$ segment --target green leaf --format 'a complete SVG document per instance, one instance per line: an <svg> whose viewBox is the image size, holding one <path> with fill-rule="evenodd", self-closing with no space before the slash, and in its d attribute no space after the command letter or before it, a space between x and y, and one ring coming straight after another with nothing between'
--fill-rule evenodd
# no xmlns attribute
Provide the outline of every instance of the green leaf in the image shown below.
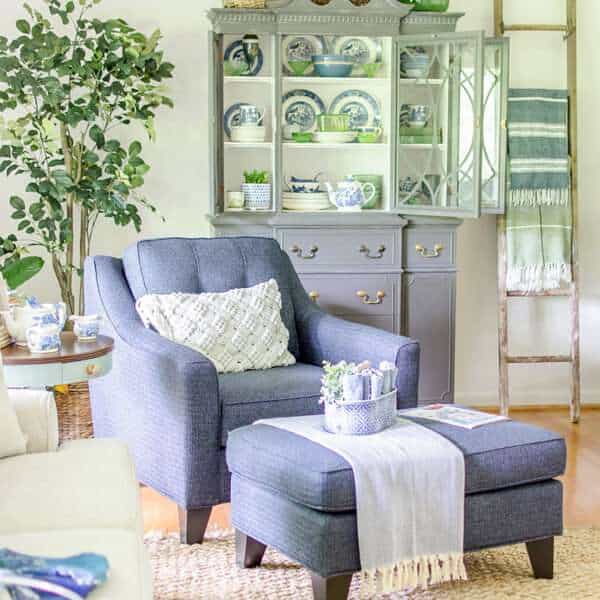
<svg viewBox="0 0 600 600"><path fill-rule="evenodd" d="M9 289L14 290L28 281L41 271L44 265L44 261L40 257L30 256L15 261L3 267L2 274L6 282Z"/></svg>
<svg viewBox="0 0 600 600"><path fill-rule="evenodd" d="M139 141L135 141L130 144L129 149L129 156L132 157L137 157L142 151L142 145Z"/></svg>
<svg viewBox="0 0 600 600"><path fill-rule="evenodd" d="M26 20L22 19L16 22L16 26L19 31L24 34L29 34L31 31L30 25Z"/></svg>
<svg viewBox="0 0 600 600"><path fill-rule="evenodd" d="M94 141L99 148L103 147L105 143L104 135L101 129L95 124L90 130L89 134L91 139Z"/></svg>
<svg viewBox="0 0 600 600"><path fill-rule="evenodd" d="M9 201L10 204L14 209L19 210L24 210L25 208L25 202L20 197L16 196L12 196Z"/></svg>

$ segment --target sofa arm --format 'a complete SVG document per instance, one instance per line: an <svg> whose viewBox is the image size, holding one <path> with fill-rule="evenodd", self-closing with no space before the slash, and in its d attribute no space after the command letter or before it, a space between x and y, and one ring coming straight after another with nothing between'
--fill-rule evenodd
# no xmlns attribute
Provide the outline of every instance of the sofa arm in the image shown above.
<svg viewBox="0 0 600 600"><path fill-rule="evenodd" d="M135 461L138 478L186 508L207 506L221 500L219 492L207 485L207 471L214 472L218 462L214 459L220 448L221 420L217 373L213 364L202 354L182 345L175 343L144 327L135 309L135 303L124 275L121 261L110 257L87 258L85 269L85 290L86 312L103 315L102 332L114 338L113 367L107 376L90 381L91 399L95 433L99 437L115 437L127 443ZM213 476L214 484L218 485L218 477Z"/></svg>
<svg viewBox="0 0 600 600"><path fill-rule="evenodd" d="M27 439L27 453L39 453L56 451L58 447L58 424L57 411L53 392L27 389L8 389L9 399L15 410L20 427Z"/></svg>
<svg viewBox="0 0 600 600"><path fill-rule="evenodd" d="M371 327L350 322L332 316L315 307L306 306L297 322L300 344L303 360L315 365L321 365L324 361L337 362L343 360L351 362L360 362L367 360L376 367L382 360L394 363L399 371L397 381L398 399L398 408L416 407L418 400L419 357L419 344L414 340Z"/></svg>

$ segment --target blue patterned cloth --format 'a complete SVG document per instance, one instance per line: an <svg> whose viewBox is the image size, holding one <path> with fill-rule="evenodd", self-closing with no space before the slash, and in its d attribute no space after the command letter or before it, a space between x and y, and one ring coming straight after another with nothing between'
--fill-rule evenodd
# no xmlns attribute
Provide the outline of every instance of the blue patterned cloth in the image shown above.
<svg viewBox="0 0 600 600"><path fill-rule="evenodd" d="M5 548L0 550L0 590L7 589L11 600L48 600L56 598L66 598L71 599L87 597L94 589L106 581L109 567L109 563L104 556L88 553L61 559L54 559L17 553ZM14 578L22 578L24 583L18 585L14 584ZM48 584L53 591L44 591L44 584Z"/></svg>

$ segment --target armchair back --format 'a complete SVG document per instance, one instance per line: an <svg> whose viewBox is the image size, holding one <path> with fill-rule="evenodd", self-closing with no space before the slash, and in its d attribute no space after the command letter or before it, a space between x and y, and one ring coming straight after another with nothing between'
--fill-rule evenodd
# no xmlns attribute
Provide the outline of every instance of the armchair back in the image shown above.
<svg viewBox="0 0 600 600"><path fill-rule="evenodd" d="M250 287L273 278L278 282L282 300L282 318L290 334L289 351L298 358L299 350L292 292L294 281L294 274L290 264L275 240L255 237L236 238L169 238L141 241L131 246L124 252L123 263L125 275L135 300L148 293L164 294L176 292L188 293L223 292L233 289Z"/></svg>

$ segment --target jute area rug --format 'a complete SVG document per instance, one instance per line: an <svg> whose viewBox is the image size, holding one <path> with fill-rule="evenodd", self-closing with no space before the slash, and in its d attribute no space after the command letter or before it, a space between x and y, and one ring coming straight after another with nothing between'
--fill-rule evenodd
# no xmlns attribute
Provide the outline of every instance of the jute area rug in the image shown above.
<svg viewBox="0 0 600 600"><path fill-rule="evenodd" d="M262 567L255 569L239 569L235 564L234 538L231 534L213 533L203 545L184 546L175 535L147 534L146 545L151 557L155 584L155 600L225 600L234 599L263 600L312 600L310 577L304 569L270 548L265 555ZM422 591L402 596L382 596L377 599L406 598L412 600L438 600L445 599L480 600L524 599L537 600L574 600L600 598L600 529L581 529L567 532L555 545L555 578L551 580L537 580L533 578L524 544L470 554L465 558L470 581L457 584L447 584L428 591ZM359 598L357 583L355 576L350 598L355 600Z"/></svg>

